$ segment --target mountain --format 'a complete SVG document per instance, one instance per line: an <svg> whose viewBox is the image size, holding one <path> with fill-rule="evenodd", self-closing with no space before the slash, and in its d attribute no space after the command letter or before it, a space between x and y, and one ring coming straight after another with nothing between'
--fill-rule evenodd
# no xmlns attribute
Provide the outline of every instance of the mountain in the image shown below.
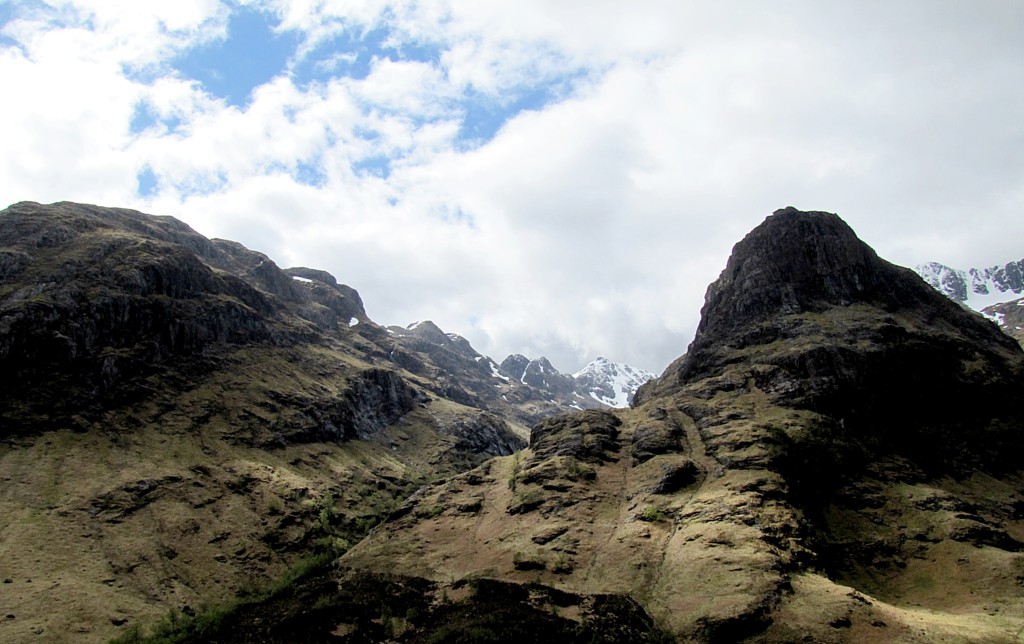
<svg viewBox="0 0 1024 644"><path fill-rule="evenodd" d="M972 268L967 271L951 268L939 263L933 262L917 266L915 270L926 282L951 299L979 312L993 320L1009 335L1024 345L1024 321L1021 314L1024 298L1017 297L1024 293L1024 260L983 269Z"/></svg>
<svg viewBox="0 0 1024 644"><path fill-rule="evenodd" d="M994 304L981 309L982 314L996 322L1004 332L1017 340L1024 347L1024 297L1007 302Z"/></svg>
<svg viewBox="0 0 1024 644"><path fill-rule="evenodd" d="M576 408L628 407L637 388L652 378L654 374L620 363L614 363L601 356L573 375L561 374L544 356L533 361L517 353L507 357L500 365L499 371L512 379L549 392L555 399L559 399Z"/></svg>
<svg viewBox="0 0 1024 644"><path fill-rule="evenodd" d="M22 203L0 212L0 588L0 639L7 641L141 641L141 629L176 642L444 642L499 641L571 642L1014 641L1024 620L1024 351L992 322L943 297L911 271L883 261L835 214L782 209L737 243L720 277L708 288L696 336L684 355L636 392L630 408L580 410L531 420L528 448L518 434L566 378L545 361L514 357L499 366L431 323L385 328L367 318L357 293L319 270L278 268L269 258L232 242L206 239L176 220L84 205Z"/></svg>
<svg viewBox="0 0 1024 644"><path fill-rule="evenodd" d="M407 327L392 326L387 329L394 342L415 354L429 357L433 367L429 369L400 353L396 357L407 368L434 381L436 392L458 402L494 412L511 421L527 437L530 425L552 414L604 405L575 392L571 378L558 373L546 359L531 361L521 356L511 356L499 365L490 358L478 353L465 338L453 333L445 333L431 321L413 323ZM529 373L517 372L508 366L519 358Z"/></svg>
<svg viewBox="0 0 1024 644"><path fill-rule="evenodd" d="M573 375L578 389L585 391L590 397L612 407L622 408L630 405L638 388L655 377L655 375L638 368L599 357Z"/></svg>
<svg viewBox="0 0 1024 644"><path fill-rule="evenodd" d="M0 641L102 641L175 610L180 617L234 597L240 591L264 588L310 556L337 556L425 482L449 476L525 446L526 425L533 417L530 405L493 405L492 397L467 395L442 377L453 365L447 356L395 335L368 318L358 293L325 272L308 268L279 269L267 256L230 241L207 239L173 218L72 203L45 205L25 202L0 211L0 551L2 587ZM449 339L453 355L477 356L467 344ZM480 367L488 383L500 383L491 366ZM545 410L565 411L545 401Z"/></svg>
<svg viewBox="0 0 1024 644"><path fill-rule="evenodd" d="M468 405L495 410L527 426L553 414L582 409L628 406L636 389L654 376L640 369L598 358L575 375L562 374L544 357L532 359L520 354L509 355L499 364L492 359L476 352L465 338L453 333L446 333L431 321L420 321L406 327L390 326L387 330L397 344L419 354L427 354L439 369L429 373L420 365L399 354L395 358L406 368L426 376L439 385L438 393Z"/></svg>
<svg viewBox="0 0 1024 644"><path fill-rule="evenodd" d="M638 391L631 409L585 411L545 419L533 427L528 449L419 490L387 522L338 561L339 600L304 617L329 623L349 641L393 637L398 641L460 641L451 629L494 641L626 641L1013 641L1024 621L1024 476L1018 456L1024 445L1024 352L992 323L940 295L911 271L883 261L835 214L784 209L775 213L737 244L721 276L708 289L696 337L683 357ZM355 598L354 587L373 598L369 607ZM397 591L379 608L386 587ZM372 612L383 620L372 623L362 616Z"/></svg>
<svg viewBox="0 0 1024 644"><path fill-rule="evenodd" d="M926 282L955 301L969 306L978 311L990 305L1007 301L1024 294L1024 259L1018 261L982 269L972 268L966 271L949 267L937 262L930 262L918 266L914 269Z"/></svg>

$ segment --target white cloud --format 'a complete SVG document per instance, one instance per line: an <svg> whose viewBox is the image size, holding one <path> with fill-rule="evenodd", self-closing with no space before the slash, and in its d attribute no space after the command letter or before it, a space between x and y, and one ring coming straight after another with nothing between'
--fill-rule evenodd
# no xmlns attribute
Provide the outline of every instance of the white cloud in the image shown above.
<svg viewBox="0 0 1024 644"><path fill-rule="evenodd" d="M278 29L300 31L303 42L290 64L243 107L232 107L169 68L172 56L227 33L227 5L196 0L161 4L82 2L60 4L55 16L9 24L4 31L22 47L0 50L0 77L19 100L0 103L6 138L0 156L0 196L8 201L73 199L133 207L186 219L203 233L236 239L280 261L324 268L361 291L371 316L385 324L432 318L499 360L510 352L547 356L564 372L599 354L657 371L682 352L693 333L706 285L722 270L731 245L776 208L788 205L839 212L881 255L905 264L935 259L964 267L1020 259L1024 201L1024 47L1018 33L1024 7L1016 3L917 2L845 5L792 1L780 3L581 2L459 3L312 1L264 3L282 19ZM534 90L558 99L511 117L493 138L467 142L462 121L476 108L507 108ZM365 78L336 77L311 82L295 77L304 57L321 58L320 72L345 69L372 53ZM359 47L370 32L415 60L380 51L331 51L330 39L342 33ZM136 195L136 175L145 167L159 178L155 196ZM136 134L128 126L142 105L157 121Z"/></svg>

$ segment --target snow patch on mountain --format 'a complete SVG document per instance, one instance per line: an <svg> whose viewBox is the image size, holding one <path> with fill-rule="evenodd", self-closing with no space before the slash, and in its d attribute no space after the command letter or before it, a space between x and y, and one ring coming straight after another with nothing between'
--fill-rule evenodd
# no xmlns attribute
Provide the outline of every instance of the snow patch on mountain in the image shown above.
<svg viewBox="0 0 1024 644"><path fill-rule="evenodd" d="M510 381L510 379L500 373L498 369L498 365L492 360L488 359L488 363L491 369L492 375L495 378L505 381L506 383Z"/></svg>

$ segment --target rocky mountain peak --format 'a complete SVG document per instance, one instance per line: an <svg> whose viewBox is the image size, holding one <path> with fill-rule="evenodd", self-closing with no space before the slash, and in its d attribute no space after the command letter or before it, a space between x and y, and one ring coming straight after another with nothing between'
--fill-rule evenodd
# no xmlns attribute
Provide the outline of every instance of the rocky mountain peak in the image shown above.
<svg viewBox="0 0 1024 644"><path fill-rule="evenodd" d="M625 364L615 362L603 357L599 357L573 375L579 389L594 399L613 407L626 407L631 403L635 392L641 385L654 378L654 374Z"/></svg>
<svg viewBox="0 0 1024 644"><path fill-rule="evenodd" d="M888 291L881 288L886 280L878 269L882 262L871 248L859 240L851 228L835 214L824 212L805 212L789 207L777 211L735 245L726 267L718 279L708 289L697 336L720 335L721 331L759 321L771 315L819 310L830 305L841 305L878 298L893 299Z"/></svg>
<svg viewBox="0 0 1024 644"><path fill-rule="evenodd" d="M575 388L575 382L572 377L561 373L543 356L537 359L530 359L518 354L512 354L502 361L499 370L502 374L531 386L548 390L561 395L571 395Z"/></svg>
<svg viewBox="0 0 1024 644"><path fill-rule="evenodd" d="M508 377L517 380L521 382L527 368L532 361L522 354L511 354L502 361L499 367L499 372Z"/></svg>
<svg viewBox="0 0 1024 644"><path fill-rule="evenodd" d="M786 316L818 313L837 307L864 305L889 313L899 311L923 321L942 319L965 329L976 337L990 337L993 330L980 319L963 319L966 314L946 298L940 296L912 271L884 261L839 217L833 213L799 210L789 207L777 211L735 245L726 267L718 279L709 286L695 338L686 355L669 369L688 379L705 373L713 354L721 357L726 348L737 349L786 337L797 330L780 321Z"/></svg>
<svg viewBox="0 0 1024 644"><path fill-rule="evenodd" d="M409 332L419 337L440 343L446 343L449 338L447 334L434 323L431 321L427 320L412 323L406 327Z"/></svg>

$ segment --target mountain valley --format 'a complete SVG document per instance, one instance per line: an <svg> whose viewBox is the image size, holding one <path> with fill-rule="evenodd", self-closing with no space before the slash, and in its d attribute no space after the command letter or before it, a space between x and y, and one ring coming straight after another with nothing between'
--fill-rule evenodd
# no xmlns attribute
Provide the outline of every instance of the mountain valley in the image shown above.
<svg viewBox="0 0 1024 644"><path fill-rule="evenodd" d="M79 204L20 203L0 213L0 477L1 640L8 641L109 641L242 642L568 642L1017 641L1024 624L1024 350L993 322L942 295L912 271L884 261L835 214L780 209L737 243L720 277L709 286L695 339L659 377L599 358L575 375L561 374L545 359L511 355L499 364L430 322L384 328L367 317L358 293L320 270L278 267L267 257L233 242L205 239L175 219ZM992 311L1004 327L1023 326L1017 302Z"/></svg>

